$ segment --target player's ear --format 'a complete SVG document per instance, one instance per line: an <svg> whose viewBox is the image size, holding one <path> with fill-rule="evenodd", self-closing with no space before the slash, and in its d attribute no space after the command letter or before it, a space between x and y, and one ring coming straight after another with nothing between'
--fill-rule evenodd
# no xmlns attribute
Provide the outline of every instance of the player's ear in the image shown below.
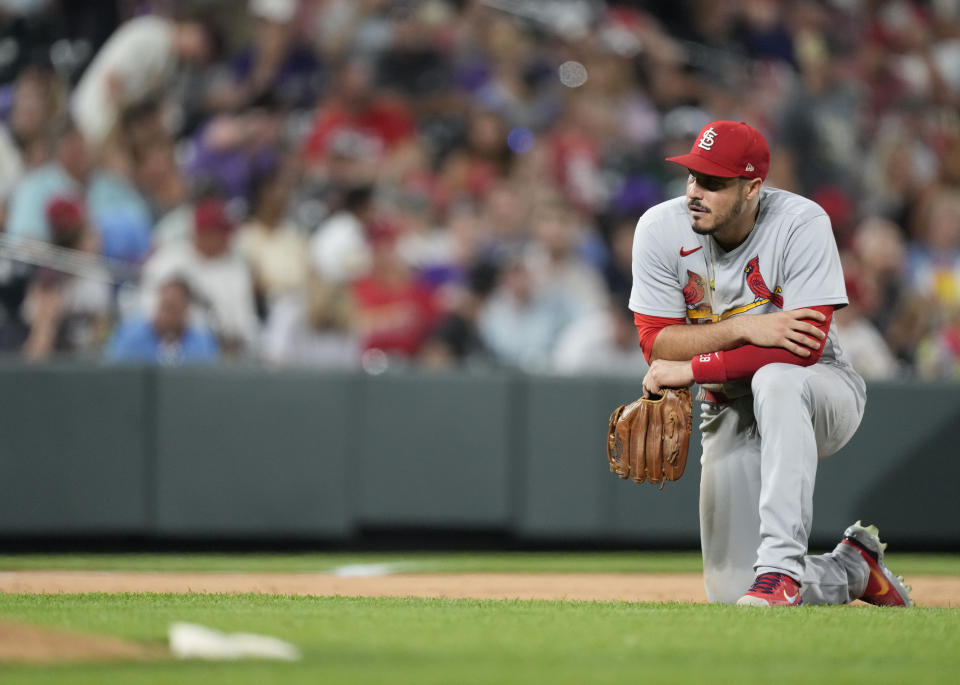
<svg viewBox="0 0 960 685"><path fill-rule="evenodd" d="M747 179L745 185L744 199L748 200L753 200L760 192L763 182L761 178L753 178L751 179Z"/></svg>

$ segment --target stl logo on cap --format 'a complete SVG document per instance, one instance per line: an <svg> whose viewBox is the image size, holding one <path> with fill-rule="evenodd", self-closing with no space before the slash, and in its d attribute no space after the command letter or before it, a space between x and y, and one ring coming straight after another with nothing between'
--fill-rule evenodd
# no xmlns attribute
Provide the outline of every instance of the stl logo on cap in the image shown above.
<svg viewBox="0 0 960 685"><path fill-rule="evenodd" d="M704 131L698 145L698 147L708 151L713 147L717 133L712 126Z"/></svg>
<svg viewBox="0 0 960 685"><path fill-rule="evenodd" d="M760 131L743 122L716 120L705 125L693 143L688 154L665 158L666 160L683 166L691 171L710 176L725 178L741 177L765 179L768 171L770 154L768 144Z"/></svg>

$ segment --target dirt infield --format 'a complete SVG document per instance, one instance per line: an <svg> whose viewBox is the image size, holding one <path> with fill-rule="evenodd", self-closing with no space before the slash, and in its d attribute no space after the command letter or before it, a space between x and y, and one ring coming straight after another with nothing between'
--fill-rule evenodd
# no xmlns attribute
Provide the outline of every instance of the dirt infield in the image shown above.
<svg viewBox="0 0 960 685"><path fill-rule="evenodd" d="M370 577L338 577L333 575L281 573L273 574L167 573L62 571L19 571L0 573L0 593L162 592L167 593L261 593L327 596L379 596L496 599L533 599L599 601L655 601L706 602L700 574L519 574L515 573L459 574L395 574ZM923 606L960 607L960 576L930 576L910 577L916 603Z"/></svg>
<svg viewBox="0 0 960 685"><path fill-rule="evenodd" d="M23 624L0 621L0 663L46 663L151 660L167 658L166 650L108 637L55 630Z"/></svg>

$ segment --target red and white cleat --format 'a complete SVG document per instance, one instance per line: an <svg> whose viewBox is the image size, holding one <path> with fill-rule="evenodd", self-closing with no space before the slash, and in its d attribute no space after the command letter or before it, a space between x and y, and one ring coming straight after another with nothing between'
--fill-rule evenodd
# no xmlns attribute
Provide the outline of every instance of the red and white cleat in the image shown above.
<svg viewBox="0 0 960 685"><path fill-rule="evenodd" d="M845 530L841 544L849 545L857 550L868 566L870 574L865 591L859 600L879 606L893 606L908 607L914 605L909 595L911 588L904 583L902 576L895 576L884 564L884 551L887 545L880 541L878 527L871 525L865 527L858 521Z"/></svg>
<svg viewBox="0 0 960 685"><path fill-rule="evenodd" d="M800 584L791 577L781 573L767 572L757 576L753 584L746 594L737 601L738 606L759 606L763 607L776 606L797 606L802 605Z"/></svg>

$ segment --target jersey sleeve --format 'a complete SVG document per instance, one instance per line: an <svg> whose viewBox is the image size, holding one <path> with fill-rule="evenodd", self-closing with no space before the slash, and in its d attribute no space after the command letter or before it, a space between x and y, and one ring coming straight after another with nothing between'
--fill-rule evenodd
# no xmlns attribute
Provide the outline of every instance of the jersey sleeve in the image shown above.
<svg viewBox="0 0 960 685"><path fill-rule="evenodd" d="M806 358L781 348L773 348L744 345L730 350L700 355L691 360L695 383L724 383L728 381L751 378L757 370L770 363L784 363L802 366L809 366L818 362L821 357L826 340L819 342L819 347ZM822 323L811 319L809 322L828 336L834 310L828 305L813 308L826 316Z"/></svg>
<svg viewBox="0 0 960 685"><path fill-rule="evenodd" d="M848 304L840 258L829 218L822 213L796 227L789 237L783 253L782 272L784 276L782 285L785 310L824 305L831 305L838 309Z"/></svg>
<svg viewBox="0 0 960 685"><path fill-rule="evenodd" d="M632 265L633 284L628 306L633 312L651 316L675 318L686 317L686 311L683 295L682 286L679 282L674 269L670 267L670 257L656 234L657 222L648 213L640 218L635 232L633 248Z"/></svg>
<svg viewBox="0 0 960 685"><path fill-rule="evenodd" d="M651 363L652 349L653 345L657 336L662 329L671 325L684 325L686 321L685 317L656 317L635 313L634 316L634 321L637 328L640 346L647 362Z"/></svg>

